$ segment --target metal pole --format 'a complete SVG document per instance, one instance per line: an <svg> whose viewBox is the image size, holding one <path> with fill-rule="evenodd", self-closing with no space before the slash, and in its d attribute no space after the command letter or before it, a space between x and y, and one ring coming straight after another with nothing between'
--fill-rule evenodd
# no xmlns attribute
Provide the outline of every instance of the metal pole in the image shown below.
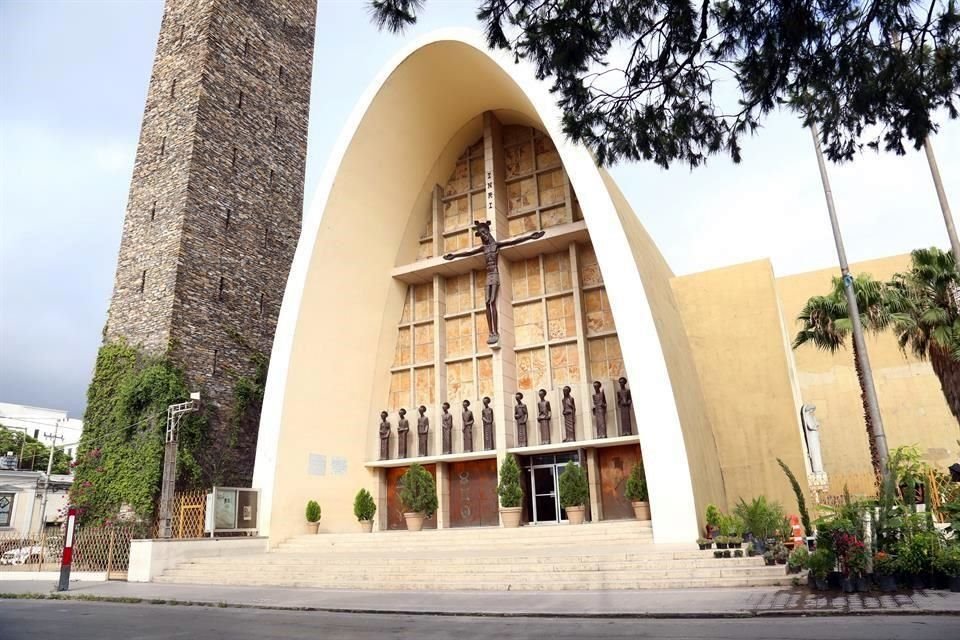
<svg viewBox="0 0 960 640"><path fill-rule="evenodd" d="M164 451L163 473L161 485L161 495L159 509L159 517L160 525L158 534L160 539L168 539L172 537L172 527L173 505L175 492L178 439L177 441L179 423L183 415L197 410L198 404L192 400L187 402L168 406Z"/></svg>
<svg viewBox="0 0 960 640"><path fill-rule="evenodd" d="M888 473L887 465L888 451L885 434L873 379L872 369L870 364L861 323L858 306L840 229L828 176L816 125L811 122L810 129L815 147L819 169L839 260L852 328L853 338L860 367L863 373L864 392L882 472L885 479Z"/></svg>
<svg viewBox="0 0 960 640"><path fill-rule="evenodd" d="M960 259L960 242L958 239L952 215L933 150L932 145L928 136L924 141L924 148L942 212L950 241L952 251L955 261Z"/></svg>
<svg viewBox="0 0 960 640"><path fill-rule="evenodd" d="M43 497L41 505L40 518L40 524L42 530L45 525L45 512L47 506L51 474L57 440L64 437L58 435L58 430L61 420L57 419L53 434L43 434L52 440L46 473Z"/></svg>

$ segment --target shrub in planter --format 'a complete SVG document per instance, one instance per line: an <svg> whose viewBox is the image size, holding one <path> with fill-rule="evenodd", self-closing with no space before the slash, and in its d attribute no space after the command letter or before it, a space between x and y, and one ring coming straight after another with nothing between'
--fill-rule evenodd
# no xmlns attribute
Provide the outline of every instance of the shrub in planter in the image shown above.
<svg viewBox="0 0 960 640"><path fill-rule="evenodd" d="M631 501L634 510L635 516L638 520L650 520L650 513L648 491L642 459L640 463L634 466L627 481L625 488L625 497Z"/></svg>
<svg viewBox="0 0 960 640"><path fill-rule="evenodd" d="M354 514L364 531L368 532L372 531L373 519L376 512L376 505L371 493L364 488L361 488L356 495L353 508Z"/></svg>
<svg viewBox="0 0 960 640"><path fill-rule="evenodd" d="M407 522L407 528L411 531L419 531L422 527L423 520L433 515L438 507L438 502L435 482L431 474L420 464L414 462L401 477L399 481L399 499L404 508L404 516Z"/></svg>
<svg viewBox="0 0 960 640"><path fill-rule="evenodd" d="M702 550L706 550L711 548L713 544L713 540L706 538L698 538L697 543L701 551Z"/></svg>
<svg viewBox="0 0 960 640"><path fill-rule="evenodd" d="M735 558L742 558L744 554L742 549L737 549L735 550L734 550L733 554Z"/></svg>
<svg viewBox="0 0 960 640"><path fill-rule="evenodd" d="M501 511L501 518L504 526L510 528L519 527L521 518L523 493L520 483L520 469L514 454L507 454L500 469L500 479L497 490L500 499Z"/></svg>
<svg viewBox="0 0 960 640"><path fill-rule="evenodd" d="M783 534L784 523L786 516L783 507L777 502L770 502L762 495L755 498L749 503L741 498L734 510L734 514L742 523L742 531L750 532L756 539L763 540Z"/></svg>
<svg viewBox="0 0 960 640"><path fill-rule="evenodd" d="M718 549L724 549L728 548L728 536L724 535L717 535L714 539Z"/></svg>
<svg viewBox="0 0 960 640"><path fill-rule="evenodd" d="M789 556L789 550L781 543L777 543L772 549L774 556L775 562L778 564L786 564Z"/></svg>
<svg viewBox="0 0 960 640"><path fill-rule="evenodd" d="M939 549L934 559L933 564L935 569L945 575L948 579L948 583L949 587L952 592L960 592L960 544L955 542Z"/></svg>
<svg viewBox="0 0 960 640"><path fill-rule="evenodd" d="M723 550L722 553L724 558L729 558L733 555L732 554L731 550L727 549L725 550Z"/></svg>
<svg viewBox="0 0 960 640"><path fill-rule="evenodd" d="M809 552L805 546L795 548L790 554L787 561L787 565L789 573L798 573L807 568L809 557Z"/></svg>
<svg viewBox="0 0 960 640"><path fill-rule="evenodd" d="M766 551L762 555L764 561L767 566L772 566L776 564L776 560L775 558L774 551L771 549Z"/></svg>
<svg viewBox="0 0 960 640"><path fill-rule="evenodd" d="M879 589L884 592L895 592L897 588L895 574L897 566L895 558L886 552L880 551L875 554L873 560L873 565L874 575Z"/></svg>
<svg viewBox="0 0 960 640"><path fill-rule="evenodd" d="M714 550L713 553L713 557L716 558L722 558L723 556L723 551L719 550Z"/></svg>
<svg viewBox="0 0 960 640"><path fill-rule="evenodd" d="M572 461L568 461L560 476L559 481L560 504L567 514L568 521L572 524L579 524L583 523L584 507L589 496L588 483L583 469Z"/></svg>
<svg viewBox="0 0 960 640"><path fill-rule="evenodd" d="M728 536L728 544L730 548L741 548L743 543L743 539L740 535Z"/></svg>
<svg viewBox="0 0 960 640"><path fill-rule="evenodd" d="M917 532L897 546L897 569L914 588L925 588L929 581L933 567L933 560L937 553L939 545L939 541L935 533L929 532Z"/></svg>
<svg viewBox="0 0 960 640"><path fill-rule="evenodd" d="M762 555L762 551L760 551L754 541L750 541L747 545L746 549L748 557L754 557L758 555Z"/></svg>
<svg viewBox="0 0 960 640"><path fill-rule="evenodd" d="M719 509L716 505L711 504L707 506L705 515L706 529L705 533L707 538L715 538L719 533L720 522L722 515Z"/></svg>
<svg viewBox="0 0 960 640"><path fill-rule="evenodd" d="M305 515L308 528L312 533L316 533L318 529L320 518L321 520L321 508L317 501L311 500L306 504Z"/></svg>
<svg viewBox="0 0 960 640"><path fill-rule="evenodd" d="M810 554L807 563L810 574L813 577L816 589L822 591L827 589L827 577L829 573L833 568L835 564L835 560L830 551L824 548L819 548Z"/></svg>

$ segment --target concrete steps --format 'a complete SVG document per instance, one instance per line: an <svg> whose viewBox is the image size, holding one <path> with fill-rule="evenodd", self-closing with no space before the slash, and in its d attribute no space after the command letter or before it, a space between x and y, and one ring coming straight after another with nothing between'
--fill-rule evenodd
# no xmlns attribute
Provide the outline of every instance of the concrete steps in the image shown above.
<svg viewBox="0 0 960 640"><path fill-rule="evenodd" d="M648 589L784 585L791 583L783 567L765 567L760 558L715 559L710 551L700 551L692 544L653 544L650 523L627 521L574 526L462 529L429 531L303 535L294 537L269 552L223 557L198 558L169 570L156 581L168 583L302 587L333 589L431 590L563 590Z"/></svg>

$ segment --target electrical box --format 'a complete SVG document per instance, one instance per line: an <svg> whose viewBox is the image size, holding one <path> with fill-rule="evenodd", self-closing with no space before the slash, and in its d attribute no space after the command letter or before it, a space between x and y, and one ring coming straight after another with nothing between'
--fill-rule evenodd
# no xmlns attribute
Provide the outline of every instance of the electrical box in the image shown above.
<svg viewBox="0 0 960 640"><path fill-rule="evenodd" d="M260 493L259 489L227 487L214 487L206 496L205 532L212 537L225 533L244 533L255 536L258 531L258 518Z"/></svg>

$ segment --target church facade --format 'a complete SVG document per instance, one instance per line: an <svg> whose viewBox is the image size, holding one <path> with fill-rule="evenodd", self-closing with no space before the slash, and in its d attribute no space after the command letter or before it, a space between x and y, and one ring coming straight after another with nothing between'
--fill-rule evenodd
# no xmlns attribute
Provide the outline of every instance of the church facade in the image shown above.
<svg viewBox="0 0 960 640"><path fill-rule="evenodd" d="M801 477L816 476L800 411L805 404L815 404L827 431L850 391L819 374L802 372L789 345L796 303L827 288L774 277L768 261L676 278L609 174L597 167L587 151L564 140L552 96L526 67L484 47L477 33L455 30L433 35L401 54L372 85L348 123L323 176L313 210L305 217L278 321L258 441L253 486L261 490L260 529L276 543L303 531L303 504L315 498L323 508L321 531L355 531L352 498L360 487L370 490L378 502L376 529L404 528L396 482L413 461L422 463L437 479L440 509L426 527L498 526L497 471L507 453L516 455L524 471L524 522L541 525L565 520L556 489L559 472L569 460L585 467L590 484L589 519L606 520L633 517L623 493L626 476L642 458L649 489L654 542L690 542L697 537L705 507L765 493L794 510L795 500L776 460L781 459ZM856 442L824 435L821 444L828 475L842 448L856 459ZM946 426L929 441L935 446L956 423L931 395L930 421ZM912 362L916 379L928 389L931 375ZM749 318L723 317L733 308L750 308ZM844 415L843 431L859 428L856 420Z"/></svg>

